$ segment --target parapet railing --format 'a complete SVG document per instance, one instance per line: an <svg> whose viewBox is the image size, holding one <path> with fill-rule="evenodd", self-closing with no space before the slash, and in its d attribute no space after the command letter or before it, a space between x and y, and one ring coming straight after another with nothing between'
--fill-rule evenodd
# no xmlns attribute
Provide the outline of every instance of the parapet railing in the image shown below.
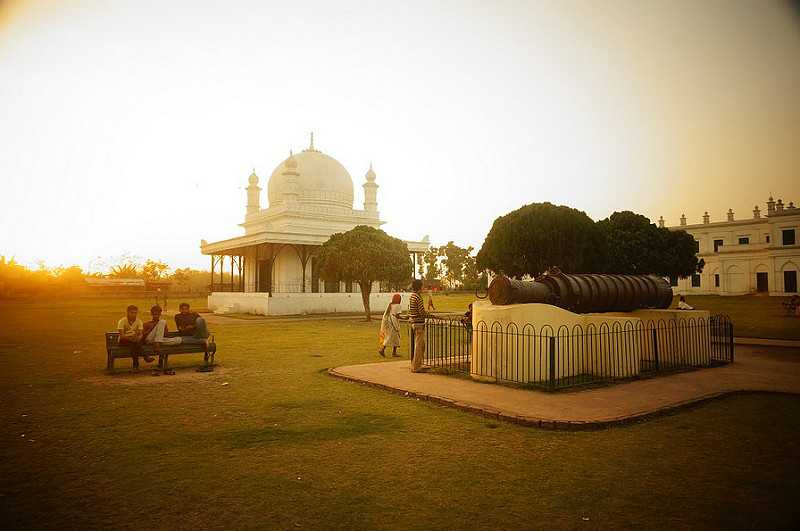
<svg viewBox="0 0 800 531"><path fill-rule="evenodd" d="M468 374L477 379L523 385L552 391L582 385L604 383L650 376L674 371L716 366L734 362L733 324L727 315L713 315L709 319L699 318L655 320L616 321L609 323L557 327L478 322L473 324L461 319L429 319L425 326L426 347L423 364L443 372ZM409 349L413 357L413 336L409 330Z"/></svg>

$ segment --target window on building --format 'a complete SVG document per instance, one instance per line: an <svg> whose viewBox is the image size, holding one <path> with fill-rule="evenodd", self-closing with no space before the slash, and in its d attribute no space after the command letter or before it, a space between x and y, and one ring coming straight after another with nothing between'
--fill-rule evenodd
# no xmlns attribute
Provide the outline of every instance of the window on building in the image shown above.
<svg viewBox="0 0 800 531"><path fill-rule="evenodd" d="M715 273L714 278L715 287L720 287L720 275Z"/></svg>
<svg viewBox="0 0 800 531"><path fill-rule="evenodd" d="M669 278L670 282L670 286L674 287L678 286L678 277L676 276L670 276Z"/></svg>
<svg viewBox="0 0 800 531"><path fill-rule="evenodd" d="M795 229L784 229L782 232L782 240L783 245L795 245L796 241L795 234Z"/></svg>
<svg viewBox="0 0 800 531"><path fill-rule="evenodd" d="M691 283L692 287L700 287L701 283L699 274L693 274L691 278Z"/></svg>
<svg viewBox="0 0 800 531"><path fill-rule="evenodd" d="M719 248L723 246L723 240L721 239L716 239L718 240L714 240L714 251L715 253L718 252Z"/></svg>
<svg viewBox="0 0 800 531"><path fill-rule="evenodd" d="M739 245L748 245L749 243L749 237L740 237L738 240Z"/></svg>
<svg viewBox="0 0 800 531"><path fill-rule="evenodd" d="M700 243L698 240L694 240L695 249L695 253L699 253L700 249Z"/></svg>
<svg viewBox="0 0 800 531"><path fill-rule="evenodd" d="M768 233L766 236L765 234L765 239L766 243L770 243L770 236Z"/></svg>

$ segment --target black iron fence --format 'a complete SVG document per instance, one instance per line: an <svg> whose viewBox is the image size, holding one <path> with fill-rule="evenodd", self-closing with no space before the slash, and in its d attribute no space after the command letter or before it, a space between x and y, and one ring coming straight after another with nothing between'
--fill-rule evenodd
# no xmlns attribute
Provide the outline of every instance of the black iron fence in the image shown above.
<svg viewBox="0 0 800 531"><path fill-rule="evenodd" d="M665 372L720 365L734 362L733 324L726 315L713 315L708 319L700 318L653 320L610 320L599 325L553 327L479 322L472 325L461 320L429 319L425 327L426 345L423 364L441 371L468 374L479 380L503 382L553 390L588 384L603 383L654 375ZM413 337L409 332L409 345L413 357Z"/></svg>

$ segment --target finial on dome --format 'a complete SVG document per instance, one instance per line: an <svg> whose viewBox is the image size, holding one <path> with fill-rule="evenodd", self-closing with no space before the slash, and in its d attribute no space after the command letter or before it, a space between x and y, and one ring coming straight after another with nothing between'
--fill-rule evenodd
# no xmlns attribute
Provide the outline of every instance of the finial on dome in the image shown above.
<svg viewBox="0 0 800 531"><path fill-rule="evenodd" d="M309 150L313 151L315 150L314 143L314 133L312 130L310 133L310 145Z"/></svg>
<svg viewBox="0 0 800 531"><path fill-rule="evenodd" d="M254 185L258 184L259 180L258 176L257 176L255 168L253 168L253 170L251 174L248 179L249 183Z"/></svg>
<svg viewBox="0 0 800 531"><path fill-rule="evenodd" d="M290 154L288 158L286 159L285 164L286 167L291 170L295 170L296 169L298 165L296 159L294 158L292 150L290 148Z"/></svg>

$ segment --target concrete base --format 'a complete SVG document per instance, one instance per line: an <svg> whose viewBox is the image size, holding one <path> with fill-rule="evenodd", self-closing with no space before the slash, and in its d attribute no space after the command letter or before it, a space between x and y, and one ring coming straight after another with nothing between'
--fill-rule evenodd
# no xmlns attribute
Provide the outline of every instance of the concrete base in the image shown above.
<svg viewBox="0 0 800 531"><path fill-rule="evenodd" d="M258 315L293 315L339 313L356 313L364 311L361 293L276 293L270 297L268 293L214 292L208 298L208 309L217 314L242 313ZM393 293L371 293L370 298L370 309L374 312L383 312L392 299ZM407 308L409 293L401 293L403 309Z"/></svg>
<svg viewBox="0 0 800 531"><path fill-rule="evenodd" d="M486 301L473 302L473 325L471 371L473 378L486 381L508 380L520 383L538 383L585 375L620 378L636 377L649 362L663 368L672 365L703 365L710 364L711 342L708 331L709 312L703 311L645 310L589 314L576 314L548 304L521 304L496 306ZM551 369L551 348L554 352L555 366Z"/></svg>

